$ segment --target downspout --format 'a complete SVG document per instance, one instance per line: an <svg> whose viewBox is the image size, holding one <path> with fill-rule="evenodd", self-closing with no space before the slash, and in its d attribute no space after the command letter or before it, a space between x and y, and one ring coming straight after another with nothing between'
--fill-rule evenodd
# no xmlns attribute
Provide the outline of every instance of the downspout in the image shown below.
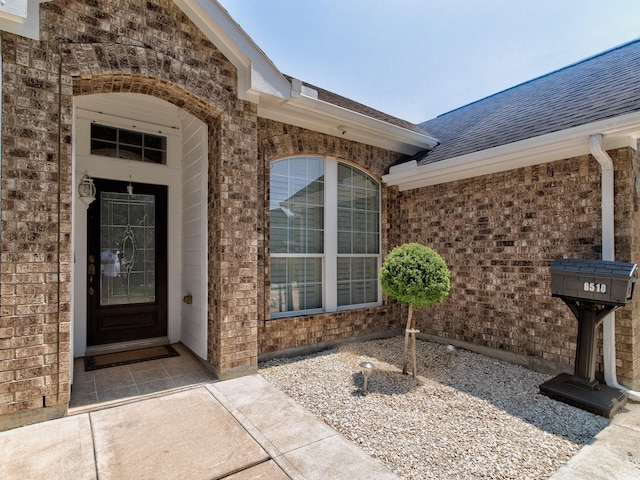
<svg viewBox="0 0 640 480"><path fill-rule="evenodd" d="M601 167L602 229L602 259L613 261L615 256L614 207L614 171L613 162L611 158L602 147L602 134L591 135L589 144L591 155L597 160ZM603 347L604 375L606 384L623 391L631 400L640 401L640 392L632 391L617 383L615 336L615 313L611 313L603 319Z"/></svg>

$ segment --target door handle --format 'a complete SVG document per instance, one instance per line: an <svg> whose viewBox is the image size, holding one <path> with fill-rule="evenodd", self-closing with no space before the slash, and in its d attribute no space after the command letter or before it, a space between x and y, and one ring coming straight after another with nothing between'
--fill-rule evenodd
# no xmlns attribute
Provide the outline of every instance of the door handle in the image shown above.
<svg viewBox="0 0 640 480"><path fill-rule="evenodd" d="M94 294L93 281L93 277L95 274L95 256L93 255L89 255L88 261L89 259L88 272L89 277L88 279L89 287L88 292L89 296L93 296Z"/></svg>

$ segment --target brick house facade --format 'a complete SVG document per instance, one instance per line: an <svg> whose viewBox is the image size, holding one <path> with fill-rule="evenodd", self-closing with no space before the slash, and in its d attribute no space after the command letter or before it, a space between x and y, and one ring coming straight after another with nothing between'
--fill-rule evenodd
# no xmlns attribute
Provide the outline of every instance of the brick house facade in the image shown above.
<svg viewBox="0 0 640 480"><path fill-rule="evenodd" d="M70 399L72 357L82 357L94 347L87 340L87 211L76 195L83 171L92 177L167 185L169 195L167 341L184 343L223 379L257 372L259 358L326 346L343 340L400 333L404 311L400 306L381 297L361 307L273 316L269 306L272 260L269 208L271 167L276 161L301 156L335 160L362 172L380 185L379 260L394 246L410 241L425 242L441 253L452 269L454 289L445 303L417 313L419 327L424 337L506 352L522 363L570 368L575 350L576 322L561 302L550 297L548 266L555 257L599 258L601 245L600 174L596 160L584 152L481 173L414 187L398 177L413 157L418 174L423 166L419 152L438 151L439 131L431 136L428 123L418 127L281 74L214 0L163 0L135 1L59 0L29 3L26 23L0 16L2 64L1 173L0 418L26 422L64 414ZM166 135L177 157L160 166L142 166L88 154L90 124L109 124ZM637 195L638 155L633 147L606 148L615 165L616 260L637 261ZM639 316L637 301L617 314L618 369L621 382L632 388L640 386Z"/></svg>

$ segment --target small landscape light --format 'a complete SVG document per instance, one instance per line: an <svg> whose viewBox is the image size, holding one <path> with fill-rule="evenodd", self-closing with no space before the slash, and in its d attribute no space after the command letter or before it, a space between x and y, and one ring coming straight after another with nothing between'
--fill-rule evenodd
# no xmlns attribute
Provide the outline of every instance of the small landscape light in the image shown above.
<svg viewBox="0 0 640 480"><path fill-rule="evenodd" d="M451 354L453 354L457 353L457 349L454 345L450 344L448 345L447 346L447 352Z"/></svg>
<svg viewBox="0 0 640 480"><path fill-rule="evenodd" d="M359 366L363 368L364 382L364 390L366 393L367 389L368 381L369 377L375 368L375 366L373 363L365 361L366 362L361 362Z"/></svg>

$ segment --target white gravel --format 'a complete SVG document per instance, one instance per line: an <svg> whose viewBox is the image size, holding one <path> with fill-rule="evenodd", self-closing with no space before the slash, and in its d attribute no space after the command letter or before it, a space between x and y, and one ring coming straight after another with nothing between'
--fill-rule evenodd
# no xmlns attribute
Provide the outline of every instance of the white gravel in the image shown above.
<svg viewBox="0 0 640 480"><path fill-rule="evenodd" d="M454 353L448 352L446 345L417 340L417 379L401 373L403 337L347 345L310 356L271 360L260 364L260 374L307 409L393 470L400 477L414 479L542 479L550 476L609 423L607 419L550 399L540 394L538 386L553 376L532 371L523 367L459 349ZM377 367L368 382L368 393L363 393L362 361L371 361Z"/></svg>

